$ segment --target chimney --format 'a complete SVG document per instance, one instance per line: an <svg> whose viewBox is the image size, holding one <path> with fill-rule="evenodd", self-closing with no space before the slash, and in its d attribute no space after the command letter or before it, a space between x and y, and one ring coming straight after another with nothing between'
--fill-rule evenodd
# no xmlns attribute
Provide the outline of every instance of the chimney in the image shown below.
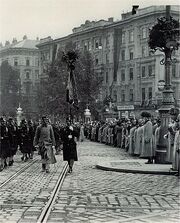
<svg viewBox="0 0 180 223"><path fill-rule="evenodd" d="M36 40L39 41L39 37L36 37Z"/></svg>
<svg viewBox="0 0 180 223"><path fill-rule="evenodd" d="M0 41L0 48L4 47L3 46L3 45Z"/></svg>
<svg viewBox="0 0 180 223"><path fill-rule="evenodd" d="M132 15L137 14L139 6L140 5L134 5L132 9Z"/></svg>
<svg viewBox="0 0 180 223"><path fill-rule="evenodd" d="M23 37L23 40L26 40L27 38L27 36L25 34Z"/></svg>
<svg viewBox="0 0 180 223"><path fill-rule="evenodd" d="M5 46L7 46L11 44L9 43L11 42L7 41L5 42Z"/></svg>
<svg viewBox="0 0 180 223"><path fill-rule="evenodd" d="M13 44L17 43L17 39L15 38L13 38L12 43Z"/></svg>
<svg viewBox="0 0 180 223"><path fill-rule="evenodd" d="M115 18L112 17L108 18L109 23L110 22L113 22L115 20L113 19Z"/></svg>

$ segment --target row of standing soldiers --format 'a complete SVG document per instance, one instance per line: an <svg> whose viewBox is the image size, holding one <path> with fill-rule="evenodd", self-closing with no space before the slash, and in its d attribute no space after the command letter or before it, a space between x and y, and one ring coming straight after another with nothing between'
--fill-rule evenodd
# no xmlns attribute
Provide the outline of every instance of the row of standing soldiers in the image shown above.
<svg viewBox="0 0 180 223"><path fill-rule="evenodd" d="M149 112L142 112L140 119L123 119L111 122L94 122L85 126L85 133L86 137L93 141L99 142L126 150L130 155L137 156L148 159L147 164L151 164L157 160L157 156L156 152L161 144L160 137L161 120L158 118L154 120ZM166 159L165 161L168 163L172 163L172 169L177 171L179 171L179 161L180 139L179 133L180 127L180 117L177 109L171 109L170 111L171 121L168 128L167 134L164 135L164 138L167 144Z"/></svg>

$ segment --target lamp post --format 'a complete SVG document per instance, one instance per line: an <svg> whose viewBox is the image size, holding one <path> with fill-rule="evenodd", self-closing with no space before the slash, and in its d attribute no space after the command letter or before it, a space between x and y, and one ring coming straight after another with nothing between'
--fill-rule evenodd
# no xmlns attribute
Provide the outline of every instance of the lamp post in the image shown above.
<svg viewBox="0 0 180 223"><path fill-rule="evenodd" d="M174 100L173 91L171 88L171 76L170 72L171 64L176 61L176 58L172 59L172 53L174 50L178 50L179 45L178 41L179 35L180 37L179 25L179 21L178 21L174 19L170 16L170 6L166 6L166 17L159 18L157 24L153 26L151 30L150 29L149 42L149 47L154 51L159 50L164 53L164 58L161 60L160 64L165 66L165 83L163 93L162 107L159 110L159 114L161 119L161 123L159 141L156 152L156 163L167 163L166 160L167 144L168 144L166 139L164 139L164 135L166 134L168 130L168 126L170 119L169 111L173 106L174 108Z"/></svg>
<svg viewBox="0 0 180 223"><path fill-rule="evenodd" d="M21 121L23 112L21 106L20 108L20 103L18 108L17 109L17 113L16 111L17 117L17 125L20 126Z"/></svg>
<svg viewBox="0 0 180 223"><path fill-rule="evenodd" d="M66 63L67 64L67 68L69 73L67 86L66 91L66 100L68 103L69 112L68 119L72 122L73 122L72 107L72 105L77 108L78 107L78 103L77 92L75 80L73 71L75 70L75 63L78 58L77 53L74 51L68 51L65 55L65 52L62 57L62 61Z"/></svg>

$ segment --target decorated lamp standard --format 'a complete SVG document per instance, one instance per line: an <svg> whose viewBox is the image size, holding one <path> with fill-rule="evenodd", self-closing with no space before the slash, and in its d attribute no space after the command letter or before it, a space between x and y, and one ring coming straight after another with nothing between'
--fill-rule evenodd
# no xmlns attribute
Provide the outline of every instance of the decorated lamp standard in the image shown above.
<svg viewBox="0 0 180 223"><path fill-rule="evenodd" d="M62 61L66 63L67 64L67 68L69 73L67 86L66 91L66 100L69 104L69 117L68 117L71 122L73 121L72 108L72 106L76 108L78 108L78 104L77 89L74 74L75 67L75 63L78 58L78 56L76 52L74 51L68 51L66 55L65 52L62 57Z"/></svg>
<svg viewBox="0 0 180 223"><path fill-rule="evenodd" d="M161 121L160 134L159 143L158 147L156 151L156 163L166 163L166 159L167 143L166 139L164 139L164 135L166 134L168 130L168 126L170 119L169 110L173 107L174 107L175 100L174 102L173 90L171 88L171 79L170 68L172 63L176 62L176 58L172 58L172 55L173 51L178 50L179 45L180 45L178 41L180 36L179 23L180 22L174 19L170 16L170 6L166 6L166 17L159 18L157 24L154 25L150 31L149 40L148 44L150 48L154 51L159 50L164 53L164 57L161 61L160 64L165 66L165 83L163 93L163 99L161 108L159 110Z"/></svg>
<svg viewBox="0 0 180 223"><path fill-rule="evenodd" d="M20 108L20 103L18 108L17 109L17 113L16 111L17 117L17 124L19 127L22 119L22 116L23 112L21 106Z"/></svg>

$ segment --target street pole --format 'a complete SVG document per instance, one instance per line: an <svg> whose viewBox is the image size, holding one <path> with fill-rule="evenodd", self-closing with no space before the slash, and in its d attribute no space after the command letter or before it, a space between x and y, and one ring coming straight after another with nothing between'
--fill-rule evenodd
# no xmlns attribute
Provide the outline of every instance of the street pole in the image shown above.
<svg viewBox="0 0 180 223"><path fill-rule="evenodd" d="M167 134L168 130L168 127L170 120L169 110L173 107L174 107L174 100L173 91L171 88L171 69L170 71L172 61L171 60L172 50L170 47L166 47L164 51L165 55L164 65L165 67L165 84L163 92L163 99L161 108L159 109L159 113L161 121L161 125L159 135L159 143L157 147L156 154L156 163L163 164L167 163L166 158L167 153L168 143L167 139L164 138L164 135ZM168 23L170 20L170 6L166 6L166 19Z"/></svg>

